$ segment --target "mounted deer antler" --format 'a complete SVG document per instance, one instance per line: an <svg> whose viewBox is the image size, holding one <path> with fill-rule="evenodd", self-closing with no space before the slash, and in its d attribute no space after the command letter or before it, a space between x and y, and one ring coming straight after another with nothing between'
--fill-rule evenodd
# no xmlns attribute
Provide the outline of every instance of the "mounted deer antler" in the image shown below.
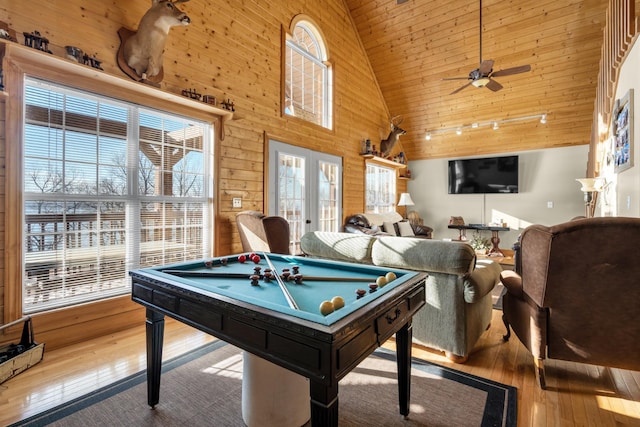
<svg viewBox="0 0 640 427"><path fill-rule="evenodd" d="M398 126L403 120L402 116L399 115L392 118L391 121L391 130L388 137L380 142L380 150L382 157L388 157L398 140L400 135L406 134L406 131L402 129ZM400 120L395 123L399 119Z"/></svg>
<svg viewBox="0 0 640 427"><path fill-rule="evenodd" d="M189 25L190 19L186 14L178 9L175 5L190 0L152 0L152 6L141 19L136 32L124 41L123 55L126 65L135 71L140 78L145 79L157 76L161 73L163 61L162 57L167 36L171 27L181 25Z"/></svg>

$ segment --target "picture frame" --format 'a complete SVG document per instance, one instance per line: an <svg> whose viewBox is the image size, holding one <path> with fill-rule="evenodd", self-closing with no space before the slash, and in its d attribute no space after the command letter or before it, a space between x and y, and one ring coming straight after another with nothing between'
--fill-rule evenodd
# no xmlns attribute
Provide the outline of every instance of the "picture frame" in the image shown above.
<svg viewBox="0 0 640 427"><path fill-rule="evenodd" d="M631 168L633 164L634 128L633 89L629 89L623 98L616 100L613 112L612 131L614 172L619 173Z"/></svg>

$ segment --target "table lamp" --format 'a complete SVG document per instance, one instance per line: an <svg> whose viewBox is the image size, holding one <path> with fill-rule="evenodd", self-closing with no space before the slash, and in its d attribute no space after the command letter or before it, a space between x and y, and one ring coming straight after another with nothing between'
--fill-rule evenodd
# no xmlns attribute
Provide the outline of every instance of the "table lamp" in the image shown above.
<svg viewBox="0 0 640 427"><path fill-rule="evenodd" d="M399 203L398 201L398 206L404 206L405 208L405 212L404 219L407 219L407 206L414 206L414 203L409 193L402 193L400 196Z"/></svg>

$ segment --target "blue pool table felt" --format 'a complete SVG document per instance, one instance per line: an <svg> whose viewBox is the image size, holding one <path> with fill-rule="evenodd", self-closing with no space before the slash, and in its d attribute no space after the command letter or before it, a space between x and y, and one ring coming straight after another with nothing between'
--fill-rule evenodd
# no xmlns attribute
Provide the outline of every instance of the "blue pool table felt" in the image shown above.
<svg viewBox="0 0 640 427"><path fill-rule="evenodd" d="M266 254L279 274L286 268L299 267L299 272L303 277L302 283L297 284L293 281L286 281L285 285L299 309L291 308L275 278L269 282L260 279L257 286L252 286L249 276L254 274L254 267L259 266L262 272L269 267L263 253L258 253L261 261L257 264L250 260L243 263L238 261L239 254L229 256L142 269L140 271L177 284L197 289L206 295L221 295L271 310L325 325L330 325L381 296L415 276L417 272L379 267L375 266L276 254ZM162 270L175 270L221 274L246 274L248 278L204 277L183 277L164 272ZM345 301L345 306L325 316L321 314L319 308L322 301L329 300L336 296L341 296ZM369 283L375 283L377 278L389 272L394 272L398 278L373 292L369 291ZM333 277L346 279L337 281L318 281L305 279L305 276L314 277ZM356 289L363 289L367 291L363 297L357 298ZM349 278L370 278L370 281L354 281ZM223 258L227 260L226 264L221 262Z"/></svg>

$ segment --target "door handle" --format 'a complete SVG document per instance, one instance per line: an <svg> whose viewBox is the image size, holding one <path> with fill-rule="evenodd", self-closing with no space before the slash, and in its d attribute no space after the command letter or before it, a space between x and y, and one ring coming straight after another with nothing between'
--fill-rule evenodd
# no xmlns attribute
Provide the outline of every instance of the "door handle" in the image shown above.
<svg viewBox="0 0 640 427"><path fill-rule="evenodd" d="M308 219L304 222L307 224L311 224L311 220L308 220Z"/></svg>

